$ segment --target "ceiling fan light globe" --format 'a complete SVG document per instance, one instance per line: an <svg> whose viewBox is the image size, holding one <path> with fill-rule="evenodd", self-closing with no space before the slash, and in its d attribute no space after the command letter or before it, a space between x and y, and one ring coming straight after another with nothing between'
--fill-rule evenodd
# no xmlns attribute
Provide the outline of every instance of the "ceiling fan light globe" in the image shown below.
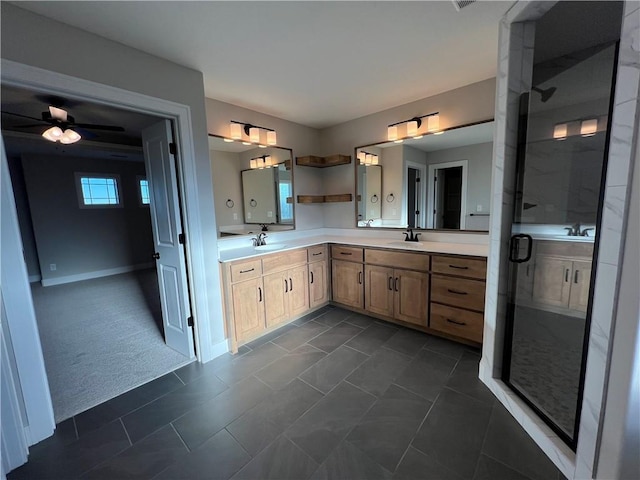
<svg viewBox="0 0 640 480"><path fill-rule="evenodd" d="M53 126L48 129L44 132L42 134L43 137L48 140L54 142L58 141L63 135L63 131L57 126Z"/></svg>
<svg viewBox="0 0 640 480"><path fill-rule="evenodd" d="M66 144L70 144L75 143L81 139L81 135L76 132L75 131L70 129L66 129L63 134L59 139L60 143Z"/></svg>

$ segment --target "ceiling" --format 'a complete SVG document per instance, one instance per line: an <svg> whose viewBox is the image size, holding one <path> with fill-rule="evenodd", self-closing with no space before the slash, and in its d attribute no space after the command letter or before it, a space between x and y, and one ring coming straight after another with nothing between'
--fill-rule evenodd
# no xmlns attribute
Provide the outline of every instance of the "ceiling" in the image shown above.
<svg viewBox="0 0 640 480"><path fill-rule="evenodd" d="M457 12L452 1L284 1L280 2L262 1L194 1L155 2L151 1L85 2L48 1L14 2L17 6L203 72L206 97L223 101L315 128L327 127L496 76L499 20L513 3L509 1L477 1Z"/></svg>

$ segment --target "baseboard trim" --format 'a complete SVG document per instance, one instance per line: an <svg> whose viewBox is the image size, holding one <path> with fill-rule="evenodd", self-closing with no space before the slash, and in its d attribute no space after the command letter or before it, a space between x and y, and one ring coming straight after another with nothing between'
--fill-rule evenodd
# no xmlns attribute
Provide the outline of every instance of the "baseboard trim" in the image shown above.
<svg viewBox="0 0 640 480"><path fill-rule="evenodd" d="M33 283L40 282L42 278L41 275L32 275L30 276L29 277L29 283Z"/></svg>
<svg viewBox="0 0 640 480"><path fill-rule="evenodd" d="M44 287L70 283L120 274L153 267L155 262L149 262L147 263L119 267L73 275L58 277L50 279L42 279L41 283Z"/></svg>
<svg viewBox="0 0 640 480"><path fill-rule="evenodd" d="M226 339L216 344L212 345L210 352L211 352L211 356L208 358L199 358L200 363L205 363L210 361L216 358L221 355L230 351L229 347L229 343Z"/></svg>

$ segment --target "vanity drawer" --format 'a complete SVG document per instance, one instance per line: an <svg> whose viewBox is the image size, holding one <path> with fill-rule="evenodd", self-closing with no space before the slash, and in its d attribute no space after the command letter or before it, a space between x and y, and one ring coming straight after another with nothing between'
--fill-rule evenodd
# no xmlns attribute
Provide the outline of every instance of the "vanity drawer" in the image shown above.
<svg viewBox="0 0 640 480"><path fill-rule="evenodd" d="M340 246L336 245L332 245L331 250L332 258L337 259L349 261L362 262L363 260L363 248Z"/></svg>
<svg viewBox="0 0 640 480"><path fill-rule="evenodd" d="M262 264L260 259L255 259L251 260L232 263L230 267L231 278L231 282L236 282L259 277L262 275Z"/></svg>
<svg viewBox="0 0 640 480"><path fill-rule="evenodd" d="M372 249L365 249L365 263L391 267L396 268L401 268L422 271L428 271L430 256L425 254L401 252L396 252Z"/></svg>
<svg viewBox="0 0 640 480"><path fill-rule="evenodd" d="M485 289L485 282L480 281L432 275L431 294L431 301L455 306L467 309L482 311L484 310Z"/></svg>
<svg viewBox="0 0 640 480"><path fill-rule="evenodd" d="M482 343L483 333L483 314L435 303L431 303L430 322L430 328L452 335L470 340L475 342Z"/></svg>
<svg viewBox="0 0 640 480"><path fill-rule="evenodd" d="M265 274L281 270L297 265L307 263L307 249L298 249L277 254L269 255L262 258L262 266L264 274Z"/></svg>
<svg viewBox="0 0 640 480"><path fill-rule="evenodd" d="M307 249L308 255L308 263L324 260L326 260L327 256L327 250L326 245L320 245L318 246L310 247Z"/></svg>
<svg viewBox="0 0 640 480"><path fill-rule="evenodd" d="M432 272L446 274L461 276L478 279L485 280L486 276L486 260L482 259L475 259L462 257L446 256L433 256L432 263Z"/></svg>

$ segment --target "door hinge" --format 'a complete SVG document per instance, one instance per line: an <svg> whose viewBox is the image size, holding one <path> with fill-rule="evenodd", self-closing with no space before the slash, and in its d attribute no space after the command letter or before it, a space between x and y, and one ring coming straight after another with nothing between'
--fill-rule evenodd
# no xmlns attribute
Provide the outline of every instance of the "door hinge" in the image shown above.
<svg viewBox="0 0 640 480"><path fill-rule="evenodd" d="M416 183L419 183L420 181L420 177L417 177L416 179Z"/></svg>
<svg viewBox="0 0 640 480"><path fill-rule="evenodd" d="M187 323L189 327L193 327L194 325L194 320L193 316L189 316L187 320Z"/></svg>
<svg viewBox="0 0 640 480"><path fill-rule="evenodd" d="M170 154L175 155L177 154L177 148L175 143L174 142L170 142L169 144L169 148Z"/></svg>
<svg viewBox="0 0 640 480"><path fill-rule="evenodd" d="M180 233L178 237L178 240L180 244L184 245L186 241L184 233Z"/></svg>

